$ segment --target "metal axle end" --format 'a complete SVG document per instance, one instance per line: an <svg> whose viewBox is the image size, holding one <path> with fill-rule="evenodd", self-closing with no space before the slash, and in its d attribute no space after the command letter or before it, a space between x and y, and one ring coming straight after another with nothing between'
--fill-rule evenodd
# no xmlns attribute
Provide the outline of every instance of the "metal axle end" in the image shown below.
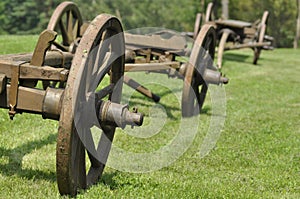
<svg viewBox="0 0 300 199"><path fill-rule="evenodd" d="M112 124L123 129L127 126L125 125L129 125L132 127L137 126L141 126L143 123L144 116L142 113L138 113L136 108L135 107L133 112L129 111L128 105L124 105L107 101L103 101L101 104L99 112L99 120L102 122L107 122Z"/></svg>

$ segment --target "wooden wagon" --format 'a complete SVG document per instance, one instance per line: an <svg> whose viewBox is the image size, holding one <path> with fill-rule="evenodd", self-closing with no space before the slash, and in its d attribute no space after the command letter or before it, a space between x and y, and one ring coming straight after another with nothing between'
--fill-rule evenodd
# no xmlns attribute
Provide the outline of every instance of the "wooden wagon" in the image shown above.
<svg viewBox="0 0 300 199"><path fill-rule="evenodd" d="M244 21L229 19L214 19L213 14L213 4L209 3L206 10L205 19L204 23L212 25L216 28L217 36L217 67L220 68L222 67L222 62L224 51L245 48L251 48L254 52L253 64L257 64L259 58L262 50L273 50L273 37L266 35L269 13L268 11L264 11L262 18L252 23Z"/></svg>
<svg viewBox="0 0 300 199"><path fill-rule="evenodd" d="M136 35L124 34L121 23L116 17L106 14L99 15L91 23L84 23L78 8L73 2L63 2L56 9L51 18L47 29L41 33L33 53L24 54L4 55L0 56L0 107L8 109L9 116L12 120L15 114L24 112L40 114L46 119L53 119L59 121L56 155L56 167L58 187L61 194L77 195L78 190L87 188L97 182L101 176L107 160L116 128L123 128L127 125L136 126L141 126L143 122L143 115L135 110L131 113L128 106L120 104L123 82L158 102L160 98L130 78L123 75L130 71L153 71L176 76L184 80L182 99L182 116L188 117L198 114L204 101L209 84L221 84L229 82L213 66L216 36L214 27L210 25L203 26L196 39L191 52L187 51L183 38L173 35L168 39L163 38L160 34L146 35ZM91 127L100 129L102 134L97 147L86 145L92 138ZM190 52L189 61L179 61L175 58L180 55L185 55ZM176 44L172 44L175 38ZM41 82L40 86L36 85Z"/></svg>

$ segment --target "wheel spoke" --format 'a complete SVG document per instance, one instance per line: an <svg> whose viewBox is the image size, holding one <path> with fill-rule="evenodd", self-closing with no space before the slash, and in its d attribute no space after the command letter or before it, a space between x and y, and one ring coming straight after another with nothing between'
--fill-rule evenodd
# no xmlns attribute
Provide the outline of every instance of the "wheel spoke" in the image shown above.
<svg viewBox="0 0 300 199"><path fill-rule="evenodd" d="M112 93L115 85L113 84L111 84L107 86L99 91L95 93L96 98L99 100L100 100Z"/></svg>
<svg viewBox="0 0 300 199"><path fill-rule="evenodd" d="M199 85L195 85L193 88L193 91L194 89L196 99L195 100L193 103L194 110L196 107L197 109L197 104L199 104L200 100Z"/></svg>
<svg viewBox="0 0 300 199"><path fill-rule="evenodd" d="M199 107L202 107L205 99L208 88L207 84L205 82L202 86L201 91L199 95L199 101L198 99Z"/></svg>
<svg viewBox="0 0 300 199"><path fill-rule="evenodd" d="M112 40L113 39L109 38L101 42L98 48L97 54L95 58L95 62L94 62L92 75L90 77L92 78L88 81L92 83L91 88L90 86L89 90L96 90L96 89L98 86L99 82L101 82L104 77L104 74L106 74L109 72L110 68L110 66L120 55L114 52L111 52L111 44Z"/></svg>
<svg viewBox="0 0 300 199"><path fill-rule="evenodd" d="M106 163L108 156L108 154L110 150L112 143L114 135L115 129L115 127L108 126L106 125L102 125L101 127L105 133L102 133L100 140L98 144L97 150L97 154L99 154L101 162Z"/></svg>
<svg viewBox="0 0 300 199"><path fill-rule="evenodd" d="M92 154L88 152L88 156L91 164L91 168L90 166L86 179L87 183L87 187L89 187L98 182L103 172L105 164L103 164L96 159Z"/></svg>
<svg viewBox="0 0 300 199"><path fill-rule="evenodd" d="M74 132L72 144L72 151L74 151L74 153L72 155L72 161L73 159L72 167L71 169L74 174L73 179L75 184L78 184L81 188L85 188L86 185L85 176L79 175L86 172L85 163L85 152L84 147L81 141L78 136L77 132Z"/></svg>
<svg viewBox="0 0 300 199"><path fill-rule="evenodd" d="M74 23L72 33L73 37L73 41L75 41L78 36L79 32L78 30L79 28L79 22L77 18Z"/></svg>
<svg viewBox="0 0 300 199"><path fill-rule="evenodd" d="M68 51L69 48L68 47L63 45L64 44L57 43L59 42L54 41L53 44L55 46L59 49L64 51Z"/></svg>
<svg viewBox="0 0 300 199"><path fill-rule="evenodd" d="M71 10L67 12L67 26L68 36L70 40L69 41L70 45L71 44L73 37L73 15Z"/></svg>
<svg viewBox="0 0 300 199"><path fill-rule="evenodd" d="M67 30L63 22L62 21L61 19L59 22L59 26L62 36L63 41L63 45L69 45L68 41L69 41Z"/></svg>
<svg viewBox="0 0 300 199"><path fill-rule="evenodd" d="M87 66L88 70L86 71L85 72L85 78L84 80L85 84L85 89L86 93L95 92L95 91L99 85L99 81L100 83L108 72L109 72L111 63L115 60L112 59L115 59L115 56L111 56L111 53L102 53L106 55L105 57L104 55L104 60L99 60L102 58L98 58L97 54L94 49L90 54L88 59L87 62L86 68ZM101 66L99 63L99 62L102 64ZM100 51L99 49L98 53Z"/></svg>
<svg viewBox="0 0 300 199"><path fill-rule="evenodd" d="M208 68L211 68L212 64L212 59L209 53L208 52L207 50L205 54L202 58L202 62L201 62L203 66L201 67L206 69ZM203 74L200 75L203 76Z"/></svg>
<svg viewBox="0 0 300 199"><path fill-rule="evenodd" d="M212 39L211 37L208 37L205 43L204 48L207 52L209 50L211 45Z"/></svg>
<svg viewBox="0 0 300 199"><path fill-rule="evenodd" d="M111 51L109 47L111 43L111 39L110 38L106 38L107 32L108 31L104 31L102 35L102 39L98 47L97 53L96 54L95 65L98 66L102 65L103 61L104 63L104 59L106 55L106 53L107 53Z"/></svg>
<svg viewBox="0 0 300 199"><path fill-rule="evenodd" d="M102 65L98 65L97 63L99 60L94 63L94 65L92 73L88 76L87 83L87 87L86 87L88 92L94 92L97 88L99 86L99 82L101 82L105 76L110 70L110 66L112 63L116 58L117 57L110 54L112 53L106 53L107 57L106 55L104 62L103 61Z"/></svg>

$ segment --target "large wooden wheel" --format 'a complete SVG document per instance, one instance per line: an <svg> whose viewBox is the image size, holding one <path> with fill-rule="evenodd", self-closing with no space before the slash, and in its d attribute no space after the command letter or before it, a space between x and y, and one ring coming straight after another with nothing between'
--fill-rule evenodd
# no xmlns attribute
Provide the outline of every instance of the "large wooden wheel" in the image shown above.
<svg viewBox="0 0 300 199"><path fill-rule="evenodd" d="M80 29L82 25L82 18L79 10L76 4L72 2L67 1L62 3L57 7L52 15L47 28L48 29L58 32L58 37L62 39L61 43L56 42L55 45L58 48L62 50L71 52L74 51L73 46L80 36Z"/></svg>
<svg viewBox="0 0 300 199"><path fill-rule="evenodd" d="M217 66L220 70L222 66L222 64L223 56L226 44L229 36L232 32L230 29L226 29L222 30L222 33L221 38L219 42L218 49L217 62Z"/></svg>
<svg viewBox="0 0 300 199"><path fill-rule="evenodd" d="M55 10L52 15L48 24L47 29L52 30L58 33L57 39L62 41L55 41L50 49L58 49L66 52L70 52L75 53L76 48L78 45L81 37L80 33L80 29L82 25L82 18L79 10L76 4L72 2L67 1L60 4ZM66 87L64 82L59 83L55 81L42 81L44 90L48 87L52 87L53 88L58 86L61 88Z"/></svg>
<svg viewBox="0 0 300 199"><path fill-rule="evenodd" d="M193 38L194 40L196 39L199 32L201 28L202 20L202 15L201 13L197 13L195 21L194 28Z"/></svg>
<svg viewBox="0 0 300 199"><path fill-rule="evenodd" d="M205 23L212 21L213 21L215 17L214 18L213 9L214 6L212 2L210 2L207 6L205 16Z"/></svg>
<svg viewBox="0 0 300 199"><path fill-rule="evenodd" d="M95 18L88 27L82 38L74 57L64 94L59 124L56 155L57 163L57 177L58 187L61 194L77 195L78 190L87 188L91 185L97 183L102 174L111 146L115 130L115 126L100 122L98 116L99 100L120 103L122 88L124 69L124 59L125 45L122 27L118 19L110 15L102 14ZM101 133L99 142L95 144L92 135L92 128L96 128ZM88 154L88 161L86 161L86 154Z"/></svg>
<svg viewBox="0 0 300 199"><path fill-rule="evenodd" d="M216 39L216 35L215 30L212 25L205 24L201 29L193 46L190 58L187 67L185 75L183 88L182 99L182 117L189 117L199 113L203 105L206 95L208 87L208 84L204 81L203 76L207 68L213 68L213 62L215 50Z"/></svg>
<svg viewBox="0 0 300 199"><path fill-rule="evenodd" d="M265 36L266 32L268 16L269 16L269 12L267 11L265 11L262 18L261 23L259 25L257 33L258 33L257 36L257 40L255 40L259 43L263 43L264 41ZM254 50L254 55L253 64L257 64L257 62L260 56L261 51L263 47L255 47Z"/></svg>

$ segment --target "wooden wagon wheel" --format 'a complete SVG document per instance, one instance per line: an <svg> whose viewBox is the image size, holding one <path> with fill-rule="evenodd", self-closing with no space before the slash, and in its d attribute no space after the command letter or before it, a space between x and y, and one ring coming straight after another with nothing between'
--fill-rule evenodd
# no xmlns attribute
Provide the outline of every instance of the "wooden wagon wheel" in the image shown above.
<svg viewBox="0 0 300 199"><path fill-rule="evenodd" d="M257 41L258 43L262 43L264 40L266 31L268 16L269 16L269 12L267 11L265 11L262 18L261 23L259 25L258 30ZM254 50L254 55L253 64L257 64L258 59L259 59L262 48L263 47L255 47Z"/></svg>
<svg viewBox="0 0 300 199"><path fill-rule="evenodd" d="M55 42L56 47L62 50L72 52L73 49L70 48L76 41L80 36L80 29L82 25L82 18L79 10L76 4L68 1L61 3L55 10L48 24L47 30L48 29L58 32L58 37L61 36L62 40L62 44L56 43Z"/></svg>
<svg viewBox="0 0 300 199"><path fill-rule="evenodd" d="M229 36L232 32L230 29L224 29L223 31L222 29L222 34L221 38L219 42L218 49L217 62L217 66L220 70L222 66L222 61L225 47L227 40Z"/></svg>
<svg viewBox="0 0 300 199"><path fill-rule="evenodd" d="M208 87L208 84L204 81L203 76L207 68L213 68L213 62L215 50L216 39L216 35L215 30L212 25L205 24L201 29L194 44L192 49L190 59L186 71L184 81L182 97L182 117L189 117L199 113L203 105L206 95Z"/></svg>
<svg viewBox="0 0 300 199"><path fill-rule="evenodd" d="M194 26L193 39L196 39L199 32L201 28L202 19L202 15L201 13L197 13Z"/></svg>
<svg viewBox="0 0 300 199"><path fill-rule="evenodd" d="M121 98L122 82L122 77L124 73L124 59L125 45L122 27L118 19L110 15L102 14L95 18L84 34L73 59L73 60L64 94L59 124L56 155L57 161L57 177L58 187L61 194L66 194L75 195L79 189L84 189L97 182L102 174L107 157L110 150L112 140L114 136L115 128L114 126L99 123L98 118L96 122L83 117L92 115L90 108L95 108L96 104L99 99L90 96L97 96L100 92L102 97L100 99L104 100L108 98L112 102L119 103ZM85 139L91 139L91 126L97 127L102 133L97 149L101 154L101 163L92 151L87 151L88 147L83 141L81 136L85 136ZM89 155L90 164L85 162L86 150ZM110 81L105 81L104 76L109 76ZM89 100L94 98L94 102ZM80 127L78 124L84 124Z"/></svg>
<svg viewBox="0 0 300 199"><path fill-rule="evenodd" d="M207 6L206 12L205 15L205 23L215 20L213 19L215 18L213 14L213 9L214 5L211 1Z"/></svg>
<svg viewBox="0 0 300 199"><path fill-rule="evenodd" d="M75 53L76 45L77 47L81 36L80 33L80 29L82 25L82 17L78 8L76 4L72 2L67 1L60 4L54 11L48 24L47 29L55 31L58 33L58 38L62 39L61 43L55 41L51 49L55 48L66 52L70 52ZM58 86L62 88L65 87L65 83L59 83L55 81L44 81L42 82L44 90L48 87L54 87Z"/></svg>

